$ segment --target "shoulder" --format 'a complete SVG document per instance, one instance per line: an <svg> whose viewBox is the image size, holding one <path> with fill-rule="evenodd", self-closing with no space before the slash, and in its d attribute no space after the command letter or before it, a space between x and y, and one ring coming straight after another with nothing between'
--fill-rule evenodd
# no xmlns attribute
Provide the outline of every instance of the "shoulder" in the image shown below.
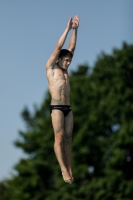
<svg viewBox="0 0 133 200"><path fill-rule="evenodd" d="M46 71L54 68L55 64L53 64L48 60L46 64Z"/></svg>
<svg viewBox="0 0 133 200"><path fill-rule="evenodd" d="M52 78L54 76L56 68L57 70L58 68L57 64L54 65L49 65L47 66L46 64L46 74L48 78Z"/></svg>
<svg viewBox="0 0 133 200"><path fill-rule="evenodd" d="M54 74L54 66L48 65L48 62L46 65L46 72L47 78L49 78L53 76Z"/></svg>

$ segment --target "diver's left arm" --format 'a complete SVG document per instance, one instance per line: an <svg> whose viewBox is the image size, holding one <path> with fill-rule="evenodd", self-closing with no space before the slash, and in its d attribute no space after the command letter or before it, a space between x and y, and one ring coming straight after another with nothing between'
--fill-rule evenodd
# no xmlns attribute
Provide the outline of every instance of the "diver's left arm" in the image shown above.
<svg viewBox="0 0 133 200"><path fill-rule="evenodd" d="M79 17L77 16L75 16L73 22L72 29L73 27L72 32L72 34L70 39L69 46L68 50L72 52L73 55L76 47L77 38L77 34L79 25Z"/></svg>

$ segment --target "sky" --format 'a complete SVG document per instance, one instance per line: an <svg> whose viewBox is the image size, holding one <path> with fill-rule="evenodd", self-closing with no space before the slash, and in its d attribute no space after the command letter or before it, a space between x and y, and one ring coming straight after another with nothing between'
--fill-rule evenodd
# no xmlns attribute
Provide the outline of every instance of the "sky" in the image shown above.
<svg viewBox="0 0 133 200"><path fill-rule="evenodd" d="M27 129L22 118L21 113L26 106L33 113L35 105L40 106L48 89L45 70L45 65L55 46L59 38L65 29L69 18L79 14L80 20L80 25L78 31L77 43L74 57L69 70L76 70L80 64L87 64L92 67L93 67L98 56L103 52L111 55L113 48L121 48L123 42L127 42L129 44L133 44L133 26L132 22L133 18L133 0L82 0L70 0L66 1L60 0L55 1L51 0L0 0L0 181L11 177L14 172L13 170L13 166L18 163L20 158L24 158L26 156L21 149L15 147L13 142L19 138L18 131ZM68 43L71 35L70 31L63 48L68 48Z"/></svg>

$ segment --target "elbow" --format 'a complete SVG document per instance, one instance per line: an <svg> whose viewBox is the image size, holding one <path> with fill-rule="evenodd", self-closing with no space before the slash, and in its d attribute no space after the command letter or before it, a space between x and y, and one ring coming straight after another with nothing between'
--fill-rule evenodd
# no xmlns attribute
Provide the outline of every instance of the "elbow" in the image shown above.
<svg viewBox="0 0 133 200"><path fill-rule="evenodd" d="M61 50L62 49L62 45L59 43L57 43L56 48L57 50Z"/></svg>
<svg viewBox="0 0 133 200"><path fill-rule="evenodd" d="M75 48L74 47L70 48L72 47L69 47L69 51L73 53L74 55Z"/></svg>

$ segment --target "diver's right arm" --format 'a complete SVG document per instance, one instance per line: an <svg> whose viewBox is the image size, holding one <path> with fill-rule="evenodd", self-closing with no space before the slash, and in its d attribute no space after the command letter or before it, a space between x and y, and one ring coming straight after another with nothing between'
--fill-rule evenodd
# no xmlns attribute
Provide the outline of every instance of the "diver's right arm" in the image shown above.
<svg viewBox="0 0 133 200"><path fill-rule="evenodd" d="M67 26L63 33L59 39L53 52L48 60L46 64L46 70L47 70L54 67L57 60L60 52L64 44L69 31L72 27L72 18L71 16L68 22Z"/></svg>

